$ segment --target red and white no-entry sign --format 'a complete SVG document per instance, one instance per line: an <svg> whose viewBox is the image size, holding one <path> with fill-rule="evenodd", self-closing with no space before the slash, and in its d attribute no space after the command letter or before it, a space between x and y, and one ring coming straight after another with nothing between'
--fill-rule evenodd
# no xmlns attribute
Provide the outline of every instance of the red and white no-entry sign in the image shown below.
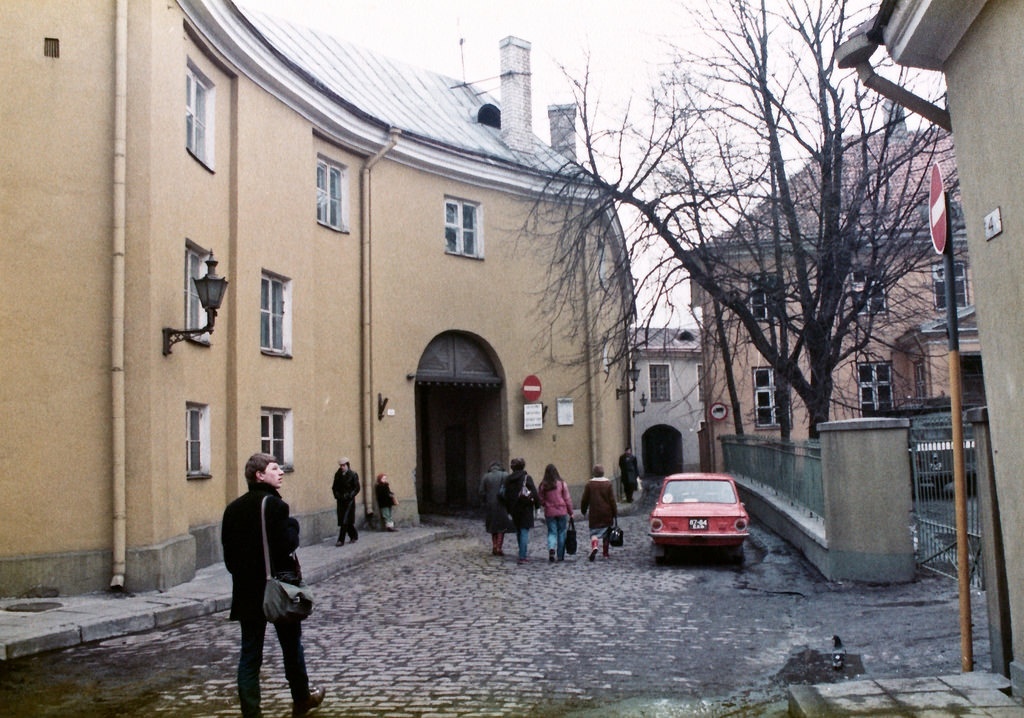
<svg viewBox="0 0 1024 718"><path fill-rule="evenodd" d="M931 238L935 251L940 255L944 253L947 241L947 208L942 176L938 164L932 165L929 201L929 214Z"/></svg>
<svg viewBox="0 0 1024 718"><path fill-rule="evenodd" d="M541 397L541 383L539 378L534 375L529 375L524 380L522 387L524 400L528 402L535 402Z"/></svg>

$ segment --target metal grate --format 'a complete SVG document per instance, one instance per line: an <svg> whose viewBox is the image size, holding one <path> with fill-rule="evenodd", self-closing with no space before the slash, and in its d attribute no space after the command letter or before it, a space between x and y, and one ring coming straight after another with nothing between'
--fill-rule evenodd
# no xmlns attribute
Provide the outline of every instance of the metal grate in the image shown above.
<svg viewBox="0 0 1024 718"><path fill-rule="evenodd" d="M910 453L912 465L914 510L913 536L917 561L920 566L952 578L957 578L957 562L953 464L952 427L951 417L947 414L916 417L912 420L910 436ZM984 588L981 558L981 527L976 491L976 472L975 445L970 424L964 425L964 449L968 495L967 504L967 524L971 587Z"/></svg>
<svg viewBox="0 0 1024 718"><path fill-rule="evenodd" d="M56 38L44 38L44 57L59 58L60 54L60 41Z"/></svg>

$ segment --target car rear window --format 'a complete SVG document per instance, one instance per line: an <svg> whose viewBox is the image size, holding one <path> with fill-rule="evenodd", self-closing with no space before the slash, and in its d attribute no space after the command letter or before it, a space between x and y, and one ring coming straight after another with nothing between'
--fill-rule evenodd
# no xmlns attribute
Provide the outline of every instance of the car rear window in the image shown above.
<svg viewBox="0 0 1024 718"><path fill-rule="evenodd" d="M662 496L662 503L736 503L737 499L732 484L726 481L716 480L689 480L685 481L671 481L665 486Z"/></svg>

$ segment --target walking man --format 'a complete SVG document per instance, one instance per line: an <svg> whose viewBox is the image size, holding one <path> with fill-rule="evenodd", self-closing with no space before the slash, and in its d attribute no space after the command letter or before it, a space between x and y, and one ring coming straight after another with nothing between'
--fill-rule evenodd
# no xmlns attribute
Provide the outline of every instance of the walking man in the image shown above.
<svg viewBox="0 0 1024 718"><path fill-rule="evenodd" d="M627 503L633 502L633 495L638 487L638 479L639 475L637 459L632 452L630 447L626 447L624 453L620 456L619 461L620 475L624 494Z"/></svg>
<svg viewBox="0 0 1024 718"><path fill-rule="evenodd" d="M250 457L244 469L249 491L229 504L223 514L222 541L225 564L232 577L232 600L229 618L241 624L241 648L237 672L237 684L243 717L261 716L261 694L259 676L262 660L267 622L262 608L266 577L263 543L264 522L271 565L279 571L299 569L294 553L299 545L299 523L289 515L289 507L278 494L285 474L272 454L257 453ZM292 716L304 716L324 701L325 688L310 689L301 639L301 622L274 624L282 653L284 668L293 703Z"/></svg>
<svg viewBox="0 0 1024 718"><path fill-rule="evenodd" d="M355 527L355 499L360 490L359 475L351 469L348 457L342 457L339 461L339 468L335 474L332 486L332 491L337 504L337 518L339 529L339 534L335 546L341 546L345 544L346 535L354 542L358 540L358 533Z"/></svg>

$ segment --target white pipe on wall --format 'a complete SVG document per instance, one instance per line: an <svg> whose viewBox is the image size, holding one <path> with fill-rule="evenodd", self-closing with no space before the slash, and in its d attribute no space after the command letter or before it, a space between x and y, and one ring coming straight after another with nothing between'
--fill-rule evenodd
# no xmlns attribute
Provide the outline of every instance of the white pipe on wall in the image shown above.
<svg viewBox="0 0 1024 718"><path fill-rule="evenodd" d="M126 566L126 415L124 361L125 331L125 221L126 214L127 48L127 12L128 0L117 0L115 27L115 94L114 101L112 264L111 348L112 507L112 575L110 588L124 589Z"/></svg>
<svg viewBox="0 0 1024 718"><path fill-rule="evenodd" d="M375 165L397 145L402 130L391 128L387 143L364 163L360 174L361 206L360 224L361 242L361 348L362 363L360 375L361 379L362 433L362 492L365 516L372 512L373 472L373 419L377 413L373 395L372 354L372 295L371 228L370 224L371 206L371 172Z"/></svg>

